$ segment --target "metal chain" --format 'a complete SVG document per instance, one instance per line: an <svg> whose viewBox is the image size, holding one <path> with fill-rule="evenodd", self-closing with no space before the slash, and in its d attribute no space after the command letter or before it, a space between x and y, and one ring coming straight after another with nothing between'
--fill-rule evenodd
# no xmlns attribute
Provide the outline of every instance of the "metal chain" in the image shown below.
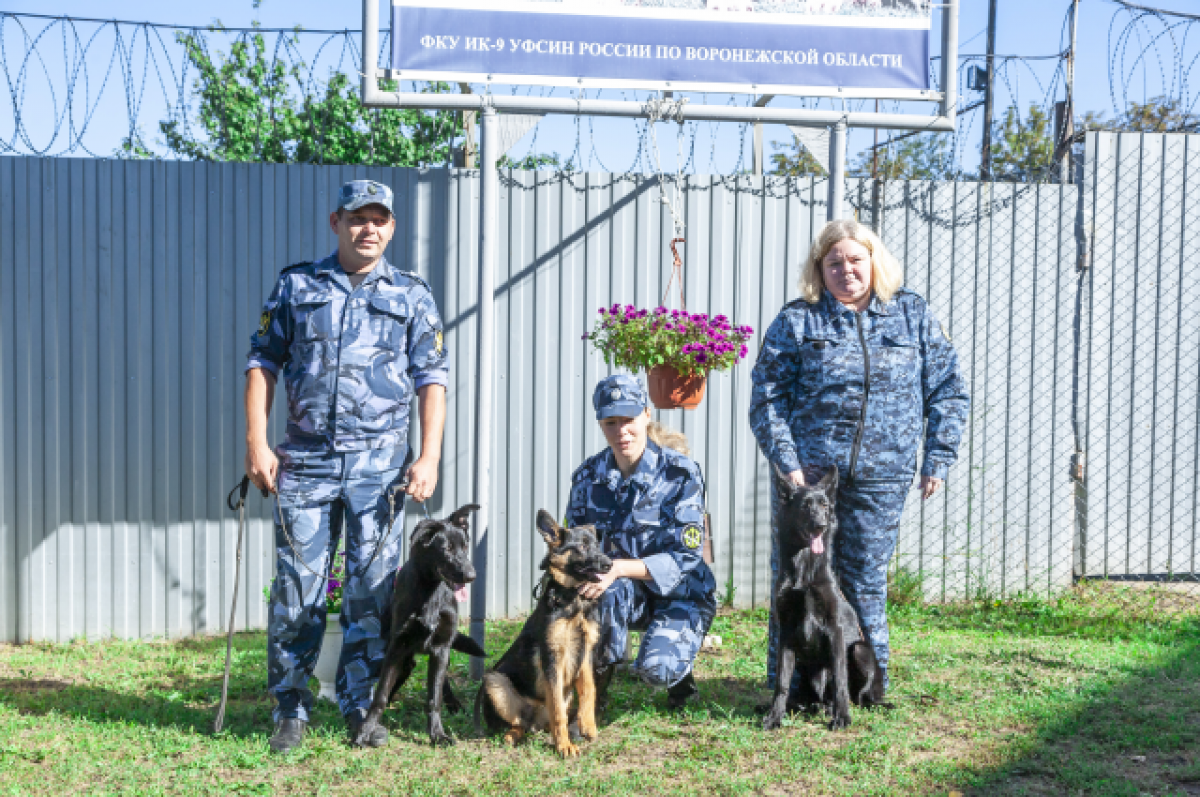
<svg viewBox="0 0 1200 797"><path fill-rule="evenodd" d="M651 98L646 102L647 126L651 141L650 150L653 156L655 169L660 178L660 201L667 206L672 216L673 230L673 238L683 238L685 226L681 211L682 201L682 180L684 133L684 108L689 101L687 97L676 100L663 98ZM664 171L661 164L660 152L655 129L657 121L677 121L679 128L677 138L678 154L673 189L673 198L669 198L667 192L661 188Z"/></svg>

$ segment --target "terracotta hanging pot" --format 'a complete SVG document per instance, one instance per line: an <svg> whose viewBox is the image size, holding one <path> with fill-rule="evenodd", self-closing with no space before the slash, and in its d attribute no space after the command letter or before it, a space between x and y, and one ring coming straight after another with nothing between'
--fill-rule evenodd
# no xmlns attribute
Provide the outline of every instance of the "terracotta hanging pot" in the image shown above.
<svg viewBox="0 0 1200 797"><path fill-rule="evenodd" d="M683 376L671 365L658 365L651 369L648 375L649 390L652 403L659 409L680 409L693 410L699 405L704 395L706 384L706 376Z"/></svg>

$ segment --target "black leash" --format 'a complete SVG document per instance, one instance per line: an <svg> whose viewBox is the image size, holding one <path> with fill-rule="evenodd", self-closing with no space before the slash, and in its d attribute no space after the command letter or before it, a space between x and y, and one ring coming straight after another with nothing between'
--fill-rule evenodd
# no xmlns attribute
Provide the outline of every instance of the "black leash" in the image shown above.
<svg viewBox="0 0 1200 797"><path fill-rule="evenodd" d="M411 483L407 473L407 462L406 462L404 478L390 489L387 494L389 507L389 522L388 531L381 543L374 548L372 555L360 572L360 577L365 577L371 566L381 550L389 541L395 530L395 508L397 496ZM420 504L426 520L432 519L424 501L416 501Z"/></svg>
<svg viewBox="0 0 1200 797"><path fill-rule="evenodd" d="M250 483L249 476L245 475L239 483L233 487L227 496L226 504L229 509L238 513L238 530L234 585L227 635L227 645L221 695L217 714L213 728L214 734L221 732L225 715L231 669L231 654L237 603L239 592L245 522L245 505ZM262 490L263 498L268 497L268 491ZM235 503L235 493L237 498Z"/></svg>

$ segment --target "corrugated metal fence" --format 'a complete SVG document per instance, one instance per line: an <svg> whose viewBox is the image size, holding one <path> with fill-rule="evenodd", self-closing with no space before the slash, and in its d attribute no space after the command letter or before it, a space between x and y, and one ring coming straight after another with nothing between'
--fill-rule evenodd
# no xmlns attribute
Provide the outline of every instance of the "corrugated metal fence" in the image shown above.
<svg viewBox="0 0 1200 797"><path fill-rule="evenodd" d="M478 177L467 171L3 158L0 166L0 640L183 635L219 631L226 622L236 526L222 499L242 471L241 367L259 309L281 266L332 251L327 210L340 183L363 175L394 186L399 226L388 257L429 279L443 311L453 368L441 487L430 508L447 511L469 500L477 262ZM876 222L906 267L908 284L928 297L964 357L975 400L971 429L944 495L926 503L911 500L902 531L899 565L923 573L930 596L1047 590L1069 582L1081 558L1070 475L1077 282L1076 225L1082 218L1076 186L899 183L850 186L862 219ZM542 551L531 525L536 508L564 511L570 470L604 444L590 409L590 388L608 369L581 339L603 304L656 304L669 277L669 222L653 178L513 172L502 181L502 251L497 279L497 405L489 613L505 616L525 612ZM765 329L783 303L795 297L799 263L824 215L824 181L742 177L690 177L687 188L687 304ZM714 377L699 411L660 413L661 420L685 431L707 476L716 532L718 584L738 605L765 602L770 533L764 467L746 423L749 364ZM264 626L263 590L272 572L267 506L254 496L240 626ZM1105 401L1090 387L1086 434L1096 439ZM1084 336L1096 343L1099 293L1089 289ZM1182 377L1195 380L1195 344L1175 350ZM1094 181L1083 199L1090 213L1110 191L1125 189ZM1179 287L1186 255L1158 259ZM1107 361L1093 353L1082 382L1094 386ZM1115 276L1118 257L1102 258L1098 226L1095 267ZM1158 336L1196 334L1194 313ZM1195 495L1178 465L1176 506ZM1135 322L1139 330L1163 315L1153 304ZM1106 355L1131 359L1134 335ZM1189 439L1176 460L1194 464L1196 445ZM1154 390L1170 390L1165 365ZM1085 551L1095 550L1095 510ZM1141 192L1166 190L1144 180ZM271 434L281 430L277 406Z"/></svg>

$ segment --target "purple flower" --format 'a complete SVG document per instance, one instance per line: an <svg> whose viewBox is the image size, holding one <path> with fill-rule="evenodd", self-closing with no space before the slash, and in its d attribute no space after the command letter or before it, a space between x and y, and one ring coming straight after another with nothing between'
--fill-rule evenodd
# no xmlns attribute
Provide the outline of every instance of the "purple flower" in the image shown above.
<svg viewBox="0 0 1200 797"><path fill-rule="evenodd" d="M581 336L581 340L586 340L589 338L589 334L585 334Z"/></svg>
<svg viewBox="0 0 1200 797"><path fill-rule="evenodd" d="M607 309L603 307L599 308L598 313L602 315L607 315Z"/></svg>
<svg viewBox="0 0 1200 797"><path fill-rule="evenodd" d="M695 361L700 364L704 364L708 360L708 356L705 352L700 352L695 355Z"/></svg>
<svg viewBox="0 0 1200 797"><path fill-rule="evenodd" d="M671 313L672 318L678 319L682 313L678 310L672 310Z"/></svg>
<svg viewBox="0 0 1200 797"><path fill-rule="evenodd" d="M667 308L660 306L654 310L655 315L666 315L668 312Z"/></svg>
<svg viewBox="0 0 1200 797"><path fill-rule="evenodd" d="M721 323L729 321L728 319L724 314L718 315L713 317L713 321Z"/></svg>
<svg viewBox="0 0 1200 797"><path fill-rule="evenodd" d="M748 351L748 346L744 345L743 345L740 350L740 357L744 357L747 355Z"/></svg>
<svg viewBox="0 0 1200 797"><path fill-rule="evenodd" d="M627 317L623 317L619 320L622 325L626 325L629 323L630 319Z"/></svg>

